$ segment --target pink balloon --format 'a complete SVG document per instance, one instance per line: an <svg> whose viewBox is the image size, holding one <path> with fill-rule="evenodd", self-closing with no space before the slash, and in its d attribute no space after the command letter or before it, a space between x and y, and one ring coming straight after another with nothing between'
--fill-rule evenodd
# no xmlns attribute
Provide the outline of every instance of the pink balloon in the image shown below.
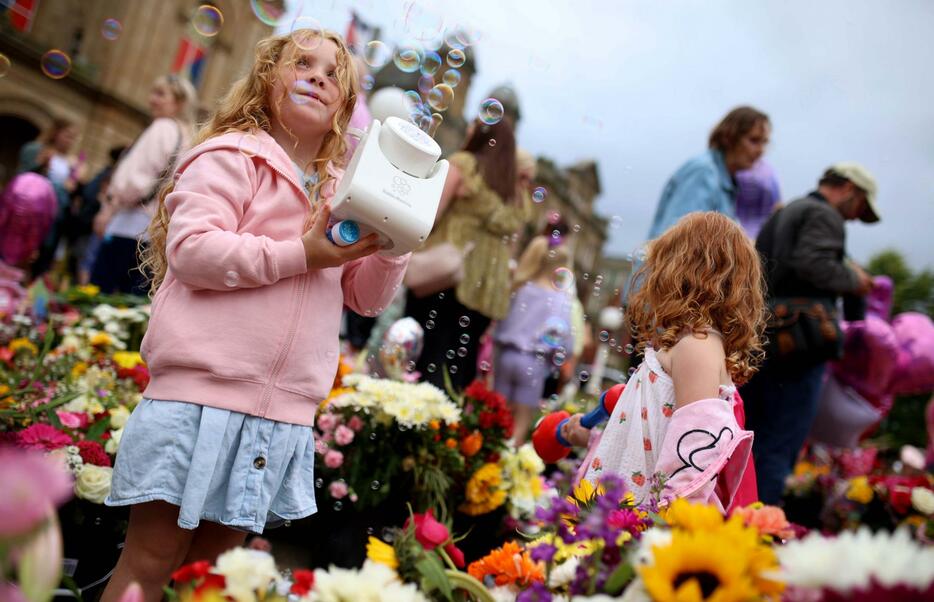
<svg viewBox="0 0 934 602"><path fill-rule="evenodd" d="M853 389L863 398L875 407L887 410L892 400L886 400L894 376L897 352L899 348L895 333L891 325L882 318L869 313L865 320L844 323L844 354L841 360L832 364L832 372L840 383Z"/></svg>
<svg viewBox="0 0 934 602"><path fill-rule="evenodd" d="M916 312L905 312L894 317L892 325L898 344L898 354L891 388L891 392L897 395L926 393L934 390L934 322L926 315Z"/></svg>
<svg viewBox="0 0 934 602"><path fill-rule="evenodd" d="M873 276L873 288L866 297L867 307L867 313L880 317L888 321L891 317L891 312L894 293L894 284L890 277L882 275Z"/></svg>

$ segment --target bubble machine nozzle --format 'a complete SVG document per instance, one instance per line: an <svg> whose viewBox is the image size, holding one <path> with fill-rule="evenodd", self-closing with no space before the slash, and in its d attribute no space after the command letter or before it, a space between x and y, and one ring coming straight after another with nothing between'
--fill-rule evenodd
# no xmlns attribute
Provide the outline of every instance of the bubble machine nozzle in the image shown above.
<svg viewBox="0 0 934 602"><path fill-rule="evenodd" d="M439 160L441 149L433 139L413 124L397 117L388 117L384 125L378 120L373 120L357 147L331 204L332 215L335 220L353 220L359 225L361 238L372 232L377 232L384 251L391 255L402 255L420 247L431 232L449 166L447 160Z"/></svg>

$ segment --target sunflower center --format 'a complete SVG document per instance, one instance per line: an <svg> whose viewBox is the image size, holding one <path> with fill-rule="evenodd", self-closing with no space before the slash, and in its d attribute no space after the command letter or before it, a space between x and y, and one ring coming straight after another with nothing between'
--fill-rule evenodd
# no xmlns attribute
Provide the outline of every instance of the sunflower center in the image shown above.
<svg viewBox="0 0 934 602"><path fill-rule="evenodd" d="M681 572L674 580L674 589L677 590L684 583L692 579L696 580L701 590L702 594L705 599L711 596L720 584L719 578L715 575L706 571L701 571L697 572Z"/></svg>

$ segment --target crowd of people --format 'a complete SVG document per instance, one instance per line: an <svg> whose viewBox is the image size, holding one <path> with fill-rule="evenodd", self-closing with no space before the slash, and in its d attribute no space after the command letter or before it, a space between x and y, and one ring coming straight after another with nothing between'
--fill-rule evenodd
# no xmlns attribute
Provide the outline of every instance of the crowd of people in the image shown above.
<svg viewBox="0 0 934 602"><path fill-rule="evenodd" d="M409 259L381 253L373 235L343 248L328 241L329 204L353 144L347 129L369 121L359 68L340 35L308 32L323 39L310 50L296 44L294 34L260 41L255 65L221 100L214 115L195 133L195 89L174 74L155 80L148 103L153 121L129 148L111 150L111 165L87 179L83 155L73 156L77 126L62 120L22 151L20 174L7 184L0 205L0 260L37 278L58 259L73 282L96 284L103 293L153 294L151 322L141 349L153 378L124 431L108 504L133 506L124 553L103 600L113 600L133 580L155 597L174 569L186 559L214 556L267 524L314 513L312 429L316 405L327 396L338 360L341 315L355 346L362 347L373 318L399 294L405 312L424 328L424 348L413 369L427 382L462 390L479 375L490 378L514 409L516 444L525 442L545 393L573 376L573 366L592 339L574 283L563 276L574 269L570 228L555 214L538 233L531 197L536 163L516 145L517 106L496 123L472 122L461 149L453 155L432 234L417 254L454 254L459 270L401 292ZM578 414L561 431L567 442L589 447L581 472L594 479L611 472L633 480L641 492L651 486L640 477L664 476L673 495L702 498L726 509L742 495L757 497L745 470L751 447L761 500L774 504L810 428L826 363L838 352L831 339L840 295L859 298L872 288L866 272L845 256L845 220L879 221L875 180L859 164L839 163L823 170L814 192L782 204L775 172L764 160L772 126L765 112L738 106L713 127L707 150L679 168L664 187L648 236L647 252L623 303L640 353L635 370L601 437L584 428ZM672 436L701 430L714 439L693 441L690 452L707 451L705 466L677 465L675 458L691 457ZM311 90L301 102L285 102L301 79ZM243 136L252 136L256 147L244 153ZM268 317L268 326L253 328L260 314Z"/></svg>

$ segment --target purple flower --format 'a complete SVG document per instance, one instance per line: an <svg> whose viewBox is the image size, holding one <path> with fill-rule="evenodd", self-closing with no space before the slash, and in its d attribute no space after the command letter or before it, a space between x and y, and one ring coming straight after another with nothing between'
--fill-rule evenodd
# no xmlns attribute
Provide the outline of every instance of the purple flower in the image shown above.
<svg viewBox="0 0 934 602"><path fill-rule="evenodd" d="M550 592L545 584L540 582L533 582L530 587L519 593L516 599L516 602L551 602L553 598Z"/></svg>
<svg viewBox="0 0 934 602"><path fill-rule="evenodd" d="M530 556L532 560L546 563L550 563L557 551L556 546L548 543L540 544L534 547L530 551Z"/></svg>
<svg viewBox="0 0 934 602"><path fill-rule="evenodd" d="M0 495L0 539L25 533L32 529L52 512L54 508L71 497L73 493L73 481L71 475L61 461L38 452L11 448L0 448L0 481L3 485L3 495Z"/></svg>

